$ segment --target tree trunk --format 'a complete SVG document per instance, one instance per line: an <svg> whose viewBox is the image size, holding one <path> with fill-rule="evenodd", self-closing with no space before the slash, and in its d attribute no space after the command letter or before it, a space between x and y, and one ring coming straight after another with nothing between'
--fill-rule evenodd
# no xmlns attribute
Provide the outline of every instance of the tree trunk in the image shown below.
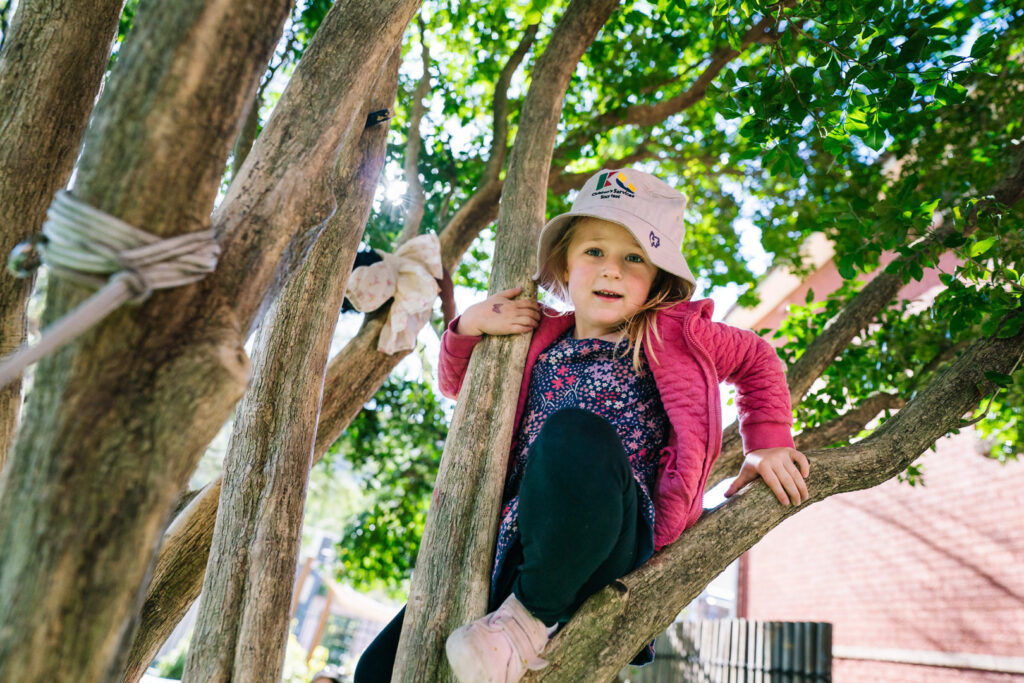
<svg viewBox="0 0 1024 683"><path fill-rule="evenodd" d="M200 593L212 536L221 482L219 478L203 489L174 523L166 535L157 559L157 570L146 596L139 634L131 650L124 680L134 683ZM377 351L377 342L387 314L386 308L367 315L358 333L328 365L313 461L317 462L376 391L405 354L385 354ZM507 115L507 97L500 87L495 94L495 134L486 176L486 190L480 190L452 219L440 234L443 266L450 271L455 268L483 226L495 220L502 181L498 178L507 145L508 126L501 123ZM537 26L530 26L522 42L506 64L498 81L502 88L507 86L535 38ZM287 92L277 108L288 107ZM311 57L308 49L305 61Z"/></svg>
<svg viewBox="0 0 1024 683"><path fill-rule="evenodd" d="M199 610L183 681L276 681L281 679L307 483L310 469L328 351L358 242L366 222L384 158L387 126L378 125L362 132L360 155L350 168L340 169L336 183L339 208L301 266L289 280L263 320L256 339L253 383L239 406L227 458L212 547ZM362 114L392 106L396 95L400 50L396 48L375 95L368 99Z"/></svg>
<svg viewBox="0 0 1024 683"><path fill-rule="evenodd" d="M0 59L0 138L6 142L0 148L0 255L4 259L15 245L39 230L54 194L67 183L109 58L111 42L116 33L123 0L90 0L82 3L63 0L22 0L4 39ZM32 279L17 280L6 273L0 274L0 358L22 345L26 335L25 309ZM0 389L0 471L14 438L21 401L21 380Z"/></svg>
<svg viewBox="0 0 1024 683"><path fill-rule="evenodd" d="M114 655L119 643L129 646L143 583L168 513L201 453L242 393L248 374L242 341L292 235L311 225L309 215L317 232L333 209L324 177L337 158L362 103L361 73L380 67L419 3L414 0L375 3L346 2L336 5L318 32L320 50L311 49L214 218L223 251L218 271L200 284L153 296L142 308L121 311L40 366L26 421L4 475L0 509L0 537L6 550L0 561L0 679L33 680L69 666L84 678L99 680L124 670ZM80 168L78 196L111 214L165 236L205 225L229 148L291 5L285 0L268 3L185 0L179 5L143 4L90 130ZM48 293L47 317L51 320L83 297L79 289L58 282ZM51 636L61 647L47 646Z"/></svg>
<svg viewBox="0 0 1024 683"><path fill-rule="evenodd" d="M180 322L197 311L181 304L195 286L155 295L142 307L123 309L39 365L21 429L0 485L0 681L61 680L70 670L79 680L100 681L119 677L123 666L119 653L130 643L146 578L167 517L199 455L241 393L246 373L239 331L222 330L203 339L203 352L181 357ZM289 8L287 0L269 1L143 3L91 123L79 168L75 194L88 203L157 235L169 236L205 226L232 138L270 55ZM45 322L51 322L85 297L82 288L57 280L48 287Z"/></svg>
<svg viewBox="0 0 1024 683"><path fill-rule="evenodd" d="M483 613L486 607L498 509L512 433L512 424L529 342L528 336L488 337L476 348L449 433L412 582L394 673L395 680L416 681L436 680L450 676L443 653L443 641L454 628ZM536 237L545 217L547 177L564 93L578 60L617 5L615 0L571 3L556 27L544 54L538 60L523 107L499 213L492 292L523 283L525 297L533 294L531 279Z"/></svg>
<svg viewBox="0 0 1024 683"><path fill-rule="evenodd" d="M868 488L882 483L902 471L940 437L961 427L963 415L975 409L982 398L996 388L984 377L987 371L1009 373L1024 351L1024 332L1010 339L985 338L975 343L940 377L933 382L899 412L863 441L851 446L808 454L811 466L807 484L812 497L799 507L780 505L763 482L752 483L716 510L707 513L678 539L642 567L599 592L587 601L540 655L551 663L544 670L528 673L523 681L610 681L635 654L673 621L680 611L721 571L783 520L812 504L838 493Z"/></svg>

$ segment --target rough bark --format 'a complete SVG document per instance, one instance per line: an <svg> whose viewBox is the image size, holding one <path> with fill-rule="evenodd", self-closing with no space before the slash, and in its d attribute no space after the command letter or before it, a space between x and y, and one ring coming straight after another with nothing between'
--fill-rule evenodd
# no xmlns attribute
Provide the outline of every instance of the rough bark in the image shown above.
<svg viewBox="0 0 1024 683"><path fill-rule="evenodd" d="M355 252L367 220L384 158L387 127L379 124L362 132L358 163L339 171L336 183L338 210L264 317L256 337L253 382L239 406L226 460L216 525L196 625L184 673L184 681L277 681L282 672L306 491L316 430L327 355ZM367 99L363 112L392 107L396 93L400 51L396 49L378 95Z"/></svg>
<svg viewBox="0 0 1024 683"><path fill-rule="evenodd" d="M247 370L241 336L229 318L209 327L202 340L181 336L183 324L200 309L188 303L197 286L154 295L144 306L124 308L38 366L24 421L0 485L0 680L60 680L71 670L81 680L99 681L121 677L124 647L131 642L143 589L167 517L198 457L242 392ZM205 227L231 142L289 10L288 0L270 2L181 0L175 3L144 2L90 124L74 190L79 199L157 235L168 236ZM44 324L51 322L85 297L82 288L57 280L48 287Z"/></svg>
<svg viewBox="0 0 1024 683"><path fill-rule="evenodd" d="M456 627L483 613L487 603L488 578L497 522L497 512L511 438L513 418L529 340L522 336L486 338L475 350L448 437L414 573L393 675L396 680L418 681L433 680L449 676L443 653L443 640ZM530 296L536 236L545 217L547 176L565 89L580 57L617 5L614 0L570 3L538 62L523 106L499 212L495 264L491 282L492 291L524 284L524 295Z"/></svg>
<svg viewBox="0 0 1024 683"><path fill-rule="evenodd" d="M4 262L12 247L39 230L54 194L68 181L108 60L124 0L90 0L81 3L64 0L22 0L4 37L0 63L0 138L7 142L0 147L0 254ZM0 358L22 345L26 335L25 309L32 279L17 280L4 271L0 276ZM12 443L21 403L21 380L0 389L0 471Z"/></svg>
<svg viewBox="0 0 1024 683"><path fill-rule="evenodd" d="M231 308L245 330L252 326L265 298L272 300L287 274L278 270L287 249L294 243L311 243L311 236L322 231L335 206L328 178L338 159L354 154L365 121L358 117L366 97L366 72L377 74L418 7L420 0L390 0L374 3L343 0L334 5L323 20L270 117L212 219L224 252L216 273L208 279L209 294Z"/></svg>
<svg viewBox="0 0 1024 683"><path fill-rule="evenodd" d="M541 656L550 662L549 667L525 677L523 681L610 681L643 645L664 630L711 579L787 517L834 494L872 487L894 477L943 435L962 426L962 416L976 408L983 397L995 388L984 376L985 371L1010 372L1024 351L1024 334L1008 339L983 339L973 344L950 368L869 437L857 444L842 448L808 453L812 468L807 483L812 498L797 508L780 506L763 482L755 482L719 508L707 513L677 540L640 568L593 596L552 640Z"/></svg>
<svg viewBox="0 0 1024 683"><path fill-rule="evenodd" d="M147 592L139 634L131 650L125 681L136 681L156 652L199 595L212 537L221 482L220 478L203 488L172 526L183 530L180 534L166 534L157 559L158 570ZM377 341L387 315L387 308L367 315L358 333L328 365L314 455L314 463L318 461L378 389L405 354L383 354L377 350ZM483 224L465 221L466 215L472 221L472 213L459 212L440 234L443 266L449 271L455 268L472 241ZM507 125L498 127L498 112L507 117L507 99L502 92L495 92L496 132L491 156L495 179L502 168L493 162L495 150L504 150L507 145ZM499 82L507 84L526 53L536 34L536 26L527 30L526 36L504 69Z"/></svg>
<svg viewBox="0 0 1024 683"><path fill-rule="evenodd" d="M122 682L135 683L140 679L160 648L200 594L205 570L211 546L222 481L220 476L199 492L177 516L164 534L141 612L139 629L128 654Z"/></svg>

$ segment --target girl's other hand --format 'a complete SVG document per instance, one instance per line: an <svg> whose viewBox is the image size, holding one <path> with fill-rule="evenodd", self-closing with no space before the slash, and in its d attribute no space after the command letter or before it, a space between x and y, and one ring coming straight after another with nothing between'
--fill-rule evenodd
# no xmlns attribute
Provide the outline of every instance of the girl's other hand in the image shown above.
<svg viewBox="0 0 1024 683"><path fill-rule="evenodd" d="M781 447L755 450L748 453L737 477L728 488L724 495L729 497L759 476L763 479L783 506L788 506L792 501L796 506L806 501L809 496L804 478L809 475L809 462L804 454L792 448Z"/></svg>
<svg viewBox="0 0 1024 683"><path fill-rule="evenodd" d="M478 336L482 334L495 335L507 335L531 332L539 325L541 313L538 302L526 299L512 300L522 292L522 287L515 287L497 293L480 302L469 307L462 315L455 331L459 334Z"/></svg>

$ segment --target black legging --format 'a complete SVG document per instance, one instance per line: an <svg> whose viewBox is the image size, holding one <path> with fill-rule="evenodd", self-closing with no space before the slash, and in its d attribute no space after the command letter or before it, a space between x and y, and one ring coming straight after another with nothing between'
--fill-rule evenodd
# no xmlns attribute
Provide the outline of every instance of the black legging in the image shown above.
<svg viewBox="0 0 1024 683"><path fill-rule="evenodd" d="M613 426L600 416L578 409L564 409L550 416L530 448L520 490L519 511L520 540L507 560L522 559L508 574L511 589L530 612L549 625L568 620L587 597L636 566L639 533L650 533L639 513L637 489L626 454ZM355 683L389 682L404 617L404 607L363 653L355 672ZM501 604L508 593L491 596L491 605Z"/></svg>

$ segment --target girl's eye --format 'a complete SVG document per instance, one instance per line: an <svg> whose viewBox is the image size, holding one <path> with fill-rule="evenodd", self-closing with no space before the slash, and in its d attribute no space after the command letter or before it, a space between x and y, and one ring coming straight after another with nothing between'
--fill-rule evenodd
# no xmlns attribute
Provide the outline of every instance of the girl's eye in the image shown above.
<svg viewBox="0 0 1024 683"><path fill-rule="evenodd" d="M626 257L627 261L634 263L645 263L644 257L638 254L631 254Z"/></svg>
<svg viewBox="0 0 1024 683"><path fill-rule="evenodd" d="M593 247L585 250L583 254L598 257L602 255L601 249Z"/></svg>

